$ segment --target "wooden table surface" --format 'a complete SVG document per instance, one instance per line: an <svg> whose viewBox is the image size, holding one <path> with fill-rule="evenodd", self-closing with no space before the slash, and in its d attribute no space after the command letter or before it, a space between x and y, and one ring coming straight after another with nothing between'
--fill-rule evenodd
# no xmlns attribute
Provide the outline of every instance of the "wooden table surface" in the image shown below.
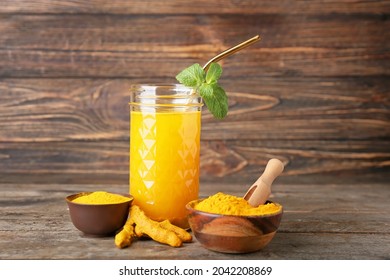
<svg viewBox="0 0 390 280"><path fill-rule="evenodd" d="M67 195L81 191L91 191L100 189L124 192L128 186L120 185L113 186L103 185L54 185L1 184L0 189L0 259L390 259L390 187L384 184L360 185L275 185L271 199L282 204L285 210L279 230L269 245L261 251L248 254L226 254L210 251L202 247L196 240L179 248L174 248L149 240L137 241L130 247L122 250L115 247L113 237L101 238L84 237L71 223L65 199ZM239 195L244 194L235 192L237 185L206 184L201 184L201 196L207 196L219 191Z"/></svg>

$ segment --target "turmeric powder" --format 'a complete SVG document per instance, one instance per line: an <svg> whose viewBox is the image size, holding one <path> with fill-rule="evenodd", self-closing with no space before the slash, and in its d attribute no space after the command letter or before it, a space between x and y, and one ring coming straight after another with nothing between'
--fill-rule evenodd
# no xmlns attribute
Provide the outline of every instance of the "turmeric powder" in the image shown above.
<svg viewBox="0 0 390 280"><path fill-rule="evenodd" d="M72 202L80 203L85 204L113 204L125 202L132 200L128 197L127 197L117 194L110 193L102 191L97 191L91 193L80 196L72 200Z"/></svg>
<svg viewBox="0 0 390 280"><path fill-rule="evenodd" d="M130 246L134 238L139 237L146 235L158 242L169 245L173 247L181 247L183 242L190 242L192 238L191 234L186 231L185 230L173 225L167 220L160 222L155 221L148 218L145 214L136 204L130 207L129 217L123 229L115 235L115 243L118 248L124 248Z"/></svg>
<svg viewBox="0 0 390 280"><path fill-rule="evenodd" d="M214 195L207 198L196 205L195 209L202 211L216 214L248 216L255 215L263 215L276 213L281 210L281 206L277 204L273 203L264 204L257 207L252 206L243 198L230 195L219 192Z"/></svg>

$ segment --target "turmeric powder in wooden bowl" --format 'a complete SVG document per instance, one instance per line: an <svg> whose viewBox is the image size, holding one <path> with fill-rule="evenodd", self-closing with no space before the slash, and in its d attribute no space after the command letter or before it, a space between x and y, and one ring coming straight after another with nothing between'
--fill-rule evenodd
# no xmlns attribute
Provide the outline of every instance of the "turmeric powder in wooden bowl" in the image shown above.
<svg viewBox="0 0 390 280"><path fill-rule="evenodd" d="M200 243L204 247L211 250L226 253L247 253L257 251L263 249L274 237L280 224L283 212L283 208L280 204L268 201L263 205L256 207L252 207L245 199L238 197L222 193L218 193L203 200L196 200L187 204L188 215L190 227L196 238Z"/></svg>
<svg viewBox="0 0 390 280"><path fill-rule="evenodd" d="M67 196L66 200L69 210L71 221L75 227L86 235L97 236L110 236L115 234L126 222L131 204L133 200L133 196L126 194L119 194L100 191L94 192L83 192Z"/></svg>

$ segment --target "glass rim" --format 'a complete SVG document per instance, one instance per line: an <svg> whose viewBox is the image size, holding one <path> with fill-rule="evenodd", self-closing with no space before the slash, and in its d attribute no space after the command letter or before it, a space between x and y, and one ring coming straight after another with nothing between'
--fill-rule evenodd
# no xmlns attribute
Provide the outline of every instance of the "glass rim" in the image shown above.
<svg viewBox="0 0 390 280"><path fill-rule="evenodd" d="M132 84L130 88L131 94L129 105L134 108L178 108L189 108L202 107L204 104L201 97L193 88L187 87L181 84L173 83L156 83L154 84Z"/></svg>
<svg viewBox="0 0 390 280"><path fill-rule="evenodd" d="M177 99L182 98L188 98L189 96L198 97L200 96L191 88L181 84L173 83L157 83L151 84L141 83L139 84L134 84L130 86L130 91L134 93L139 93L136 97L141 99L156 98L162 98L166 99L175 98ZM154 91L158 88L165 89L174 92L173 94L156 94ZM139 94L141 93L148 93L146 94ZM188 92L185 94L182 92Z"/></svg>
<svg viewBox="0 0 390 280"><path fill-rule="evenodd" d="M168 108L170 107L175 108L179 108L196 107L201 107L205 104L201 103L197 103L179 104L142 104L135 102L129 102L128 104L132 106L145 107L164 107Z"/></svg>

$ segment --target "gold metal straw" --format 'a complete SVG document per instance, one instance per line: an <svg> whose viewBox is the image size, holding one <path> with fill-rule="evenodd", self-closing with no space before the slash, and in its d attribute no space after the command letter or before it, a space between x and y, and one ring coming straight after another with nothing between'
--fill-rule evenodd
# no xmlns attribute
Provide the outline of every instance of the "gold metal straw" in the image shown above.
<svg viewBox="0 0 390 280"><path fill-rule="evenodd" d="M206 71L212 62L216 62L237 52L253 44L261 39L259 35L257 35L237 45L226 50L209 60L203 67L204 70Z"/></svg>

